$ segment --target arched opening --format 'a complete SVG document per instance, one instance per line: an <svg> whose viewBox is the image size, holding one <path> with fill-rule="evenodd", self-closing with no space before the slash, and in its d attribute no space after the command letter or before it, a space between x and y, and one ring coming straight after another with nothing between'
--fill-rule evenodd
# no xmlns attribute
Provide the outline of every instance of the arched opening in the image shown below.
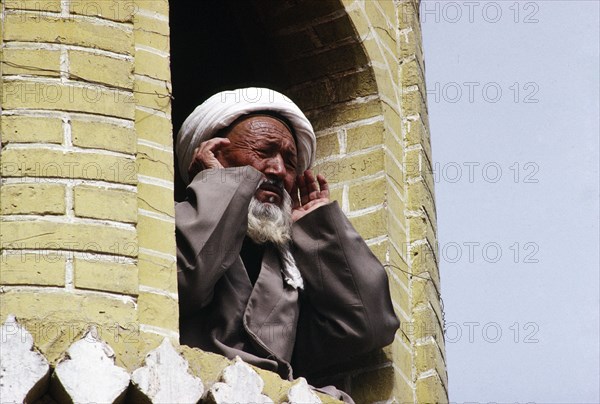
<svg viewBox="0 0 600 404"><path fill-rule="evenodd" d="M188 114L199 104L215 92L239 87L258 86L270 87L289 96L304 110L315 128L318 139L317 163L321 162L332 187L334 198L341 199L341 190L348 178L360 175L374 177L368 173L354 173L364 164L336 164L344 159L350 143L346 144L346 127L369 125L378 130L376 117L381 116L381 105L373 69L348 14L339 0L272 1L268 0L235 1L231 0L205 0L193 3L171 2L171 43L173 96L173 129L175 135ZM320 385L332 383L347 391L361 384L359 372L350 372L354 369L391 361L387 355L380 351L363 358L357 358L309 380ZM181 200L183 187L176 173L176 199ZM369 149L373 144L362 139L356 147ZM383 171L377 167L377 179L382 181ZM383 153L380 149L368 153Z"/></svg>

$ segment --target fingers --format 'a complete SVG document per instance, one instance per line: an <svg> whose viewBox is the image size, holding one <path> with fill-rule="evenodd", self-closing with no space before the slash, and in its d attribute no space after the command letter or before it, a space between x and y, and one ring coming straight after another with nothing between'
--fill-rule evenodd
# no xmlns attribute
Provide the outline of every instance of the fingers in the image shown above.
<svg viewBox="0 0 600 404"><path fill-rule="evenodd" d="M222 149L231 143L229 139L225 138L214 138L199 144L201 145L194 150L192 160L188 169L188 174L191 179L199 172L205 169L216 168L223 168L223 166L216 156Z"/></svg>
<svg viewBox="0 0 600 404"><path fill-rule="evenodd" d="M319 197L322 198L329 198L330 193L329 192L329 188L328 183L324 176L320 174L316 176L318 177L317 178L320 190L320 194Z"/></svg>
<svg viewBox="0 0 600 404"><path fill-rule="evenodd" d="M322 198L329 198L329 187L325 178L320 174L315 178L311 170L306 170L303 175L299 175L296 182L300 192L300 201L301 205L305 205L311 201Z"/></svg>
<svg viewBox="0 0 600 404"><path fill-rule="evenodd" d="M301 205L300 206L300 201L298 195L298 186L297 182L295 182L291 190L290 195L292 203L292 209L298 209Z"/></svg>

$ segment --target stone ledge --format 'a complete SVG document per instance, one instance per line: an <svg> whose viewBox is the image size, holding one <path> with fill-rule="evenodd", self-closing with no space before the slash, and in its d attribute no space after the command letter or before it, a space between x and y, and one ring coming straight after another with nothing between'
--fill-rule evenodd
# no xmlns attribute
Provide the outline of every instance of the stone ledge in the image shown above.
<svg viewBox="0 0 600 404"><path fill-rule="evenodd" d="M239 402L288 403L341 403L330 396L312 391L302 377L292 382L283 380L276 374L247 364L238 357L232 361L221 356L185 346L173 347L169 339L164 339L160 346L149 353L133 373L115 365L115 352L99 335L95 327L90 327L86 333L69 347L56 366L50 367L45 357L35 349L32 335L20 324L14 315L9 315L2 327L2 336L0 343L3 364L10 364L1 368L1 377L5 380L18 382L18 387L13 383L3 383L11 391L6 392L12 401L19 402L40 398L44 402L81 402L95 399L112 403L196 402L205 403L225 403L233 397ZM25 373L20 365L26 356L35 366Z"/></svg>

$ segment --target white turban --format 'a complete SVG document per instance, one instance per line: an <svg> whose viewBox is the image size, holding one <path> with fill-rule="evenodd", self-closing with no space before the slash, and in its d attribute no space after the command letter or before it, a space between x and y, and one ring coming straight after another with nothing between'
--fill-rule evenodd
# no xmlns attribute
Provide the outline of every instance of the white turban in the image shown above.
<svg viewBox="0 0 600 404"><path fill-rule="evenodd" d="M265 111L273 112L288 121L291 125L296 142L297 154L297 173L300 174L311 166L315 158L316 140L312 125L297 105L284 95L271 89L251 87L229 91L223 91L212 96L196 108L184 122L177 136L176 149L179 165L180 174L186 184L190 182L187 171L192 159L195 149L203 142L215 137L220 130L228 127L241 116Z"/></svg>

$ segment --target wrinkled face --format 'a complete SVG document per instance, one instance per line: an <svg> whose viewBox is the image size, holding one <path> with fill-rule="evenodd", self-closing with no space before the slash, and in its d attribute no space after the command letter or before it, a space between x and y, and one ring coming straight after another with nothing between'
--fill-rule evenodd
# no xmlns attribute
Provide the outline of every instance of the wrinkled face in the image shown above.
<svg viewBox="0 0 600 404"><path fill-rule="evenodd" d="M249 165L261 172L267 179L272 180L261 185L254 196L262 203L271 203L281 206L283 194L281 187L275 184L279 183L289 194L294 184L296 175L297 155L296 145L293 137L288 128L280 121L271 117L258 115L245 118L234 124L228 132L227 137L231 142L229 146L222 149L217 157L225 167L233 167Z"/></svg>

